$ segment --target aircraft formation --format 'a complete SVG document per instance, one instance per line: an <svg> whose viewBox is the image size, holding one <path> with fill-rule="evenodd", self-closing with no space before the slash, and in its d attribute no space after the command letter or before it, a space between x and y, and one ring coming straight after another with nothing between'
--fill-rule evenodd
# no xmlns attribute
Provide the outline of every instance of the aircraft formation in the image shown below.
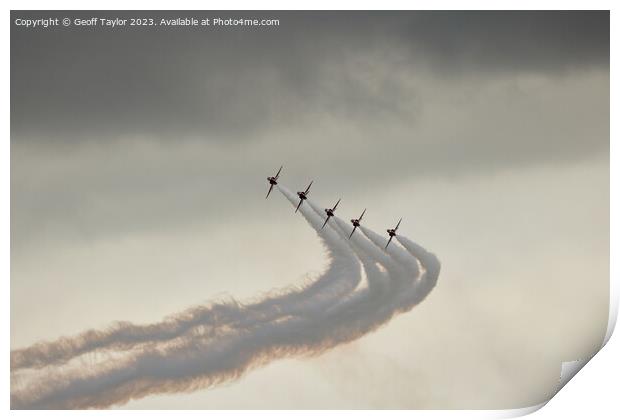
<svg viewBox="0 0 620 420"><path fill-rule="evenodd" d="M299 209L305 200L307 200L313 181L311 181L305 190L296 193L300 200L295 210L295 214ZM282 165L277 172L276 175L268 177L267 180L269 183L269 189L265 198L268 198L275 185L278 185L278 179L283 168ZM349 240L360 225L363 217L366 211L365 208L359 217L350 220L353 228L349 236ZM325 209L326 217L321 229L325 227L330 218L334 216L336 209L341 200L339 199L332 208ZM393 237L397 235L397 231L402 221L402 217L395 227L387 230L389 238L384 249L387 249L393 238Z"/></svg>

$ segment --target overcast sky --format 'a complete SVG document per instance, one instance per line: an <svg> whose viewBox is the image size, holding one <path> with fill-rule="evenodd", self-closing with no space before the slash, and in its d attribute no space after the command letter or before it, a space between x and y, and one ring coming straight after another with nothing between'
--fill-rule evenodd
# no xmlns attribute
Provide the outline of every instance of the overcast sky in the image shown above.
<svg viewBox="0 0 620 420"><path fill-rule="evenodd" d="M435 252L444 264L438 287L422 305L374 334L317 359L279 362L224 388L184 396L152 397L129 405L137 407L392 408L503 408L538 403L556 384L560 361L582 357L598 345L606 329L609 234L609 12L146 12L139 17L260 17L280 19L278 27L101 29L83 28L11 29L11 142L12 348L106 324L114 320L153 321L226 292L242 298L295 283L326 266L318 240L280 197L265 201L266 177L284 163L283 183L297 189L314 179L312 197L325 206L342 197L339 214L347 219L368 207L368 226L380 232L403 216L403 233ZM128 12L12 12L12 17L83 16L139 16ZM279 387L296 389L298 396L281 402ZM224 262L232 257L239 262L232 273Z"/></svg>

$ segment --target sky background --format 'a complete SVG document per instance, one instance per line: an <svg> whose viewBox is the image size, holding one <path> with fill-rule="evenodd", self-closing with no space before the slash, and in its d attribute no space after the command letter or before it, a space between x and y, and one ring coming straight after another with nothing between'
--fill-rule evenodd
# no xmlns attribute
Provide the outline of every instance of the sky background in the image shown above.
<svg viewBox="0 0 620 420"><path fill-rule="evenodd" d="M562 362L588 356L600 346L607 326L609 268L609 12L144 12L12 12L12 17L84 16L132 17L252 17L280 19L280 27L142 29L64 28L33 30L11 27L11 345L13 349L117 321L152 322L188 307L227 295L246 300L314 277L327 265L320 242L304 220L277 194L266 201L267 178L283 163L282 184L297 190L314 178L311 198L327 207L342 197L338 215L348 220L367 206L366 225L380 233L403 216L402 233L438 255L443 265L438 285L422 304L366 337L316 358L278 361L228 385L187 394L151 397L129 403L125 408L514 408L537 404L554 393Z"/></svg>

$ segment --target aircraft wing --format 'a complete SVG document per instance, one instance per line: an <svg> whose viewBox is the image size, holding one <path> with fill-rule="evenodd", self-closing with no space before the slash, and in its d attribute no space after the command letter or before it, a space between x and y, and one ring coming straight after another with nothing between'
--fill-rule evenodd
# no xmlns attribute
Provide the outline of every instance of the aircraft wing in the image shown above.
<svg viewBox="0 0 620 420"><path fill-rule="evenodd" d="M278 178L281 171L283 167L282 165L275 176L276 180Z"/></svg>
<svg viewBox="0 0 620 420"><path fill-rule="evenodd" d="M303 201L301 198L300 201L296 208L295 213L299 210L300 207L303 202Z"/></svg>
<svg viewBox="0 0 620 420"><path fill-rule="evenodd" d="M269 198L268 197L271 192L273 188L273 184L272 186L271 184L268 192L265 198Z"/></svg>
<svg viewBox="0 0 620 420"><path fill-rule="evenodd" d="M351 238L357 227L358 226L354 226L354 227L349 237L349 239Z"/></svg>
<svg viewBox="0 0 620 420"><path fill-rule="evenodd" d="M397 230L399 226L402 221L402 218L401 218L395 228L395 232Z"/></svg>
<svg viewBox="0 0 620 420"><path fill-rule="evenodd" d="M326 220L325 220L324 224L323 224L321 229L323 229L327 223L330 217L331 216L327 216Z"/></svg>
<svg viewBox="0 0 620 420"><path fill-rule="evenodd" d="M342 199L338 199L337 203L335 204L332 210L333 211L335 211L338 205L341 200Z"/></svg>
<svg viewBox="0 0 620 420"><path fill-rule="evenodd" d="M312 180L305 191L306 195L308 193L313 182Z"/></svg>
<svg viewBox="0 0 620 420"><path fill-rule="evenodd" d="M366 211L366 210L365 208L359 219L357 220L361 221Z"/></svg>
<svg viewBox="0 0 620 420"><path fill-rule="evenodd" d="M390 237L384 249L388 249L387 248L389 245L393 237L394 236L390 236Z"/></svg>

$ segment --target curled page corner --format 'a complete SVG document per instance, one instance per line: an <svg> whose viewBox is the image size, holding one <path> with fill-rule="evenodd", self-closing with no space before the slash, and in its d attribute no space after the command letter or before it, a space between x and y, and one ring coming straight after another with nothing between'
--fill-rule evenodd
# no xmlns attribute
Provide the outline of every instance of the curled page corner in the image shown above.
<svg viewBox="0 0 620 420"><path fill-rule="evenodd" d="M543 407L547 404L549 399L538 404L526 407L515 409L509 409L498 411L496 418L504 419L520 417L528 415L537 411Z"/></svg>
<svg viewBox="0 0 620 420"><path fill-rule="evenodd" d="M610 279L610 290L609 315L606 333L599 349L589 356L577 360L565 362L562 363L560 377L554 396L602 349L608 342L615 329L618 313L618 299L619 301L617 282L616 278L612 276Z"/></svg>
<svg viewBox="0 0 620 420"><path fill-rule="evenodd" d="M590 356L585 358L573 361L564 362L562 363L560 377L557 388L554 395L558 393L582 368L593 358L596 353L595 353Z"/></svg>
<svg viewBox="0 0 620 420"><path fill-rule="evenodd" d="M601 349L607 344L615 329L618 315L619 290L617 283L617 279L614 275L610 277L609 304L609 315L607 328L604 339L597 351L590 355L580 359L572 361L562 362L560 376L556 390L551 398L538 406L532 406L533 410L527 411L530 407L524 409L524 413L519 415L524 415L537 410L543 406L555 396L586 364L592 360Z"/></svg>
<svg viewBox="0 0 620 420"><path fill-rule="evenodd" d="M596 353L592 355L578 360L562 362L560 376L557 386L552 395L541 403L526 407L515 409L500 410L494 413L496 414L495 418L512 418L521 417L537 411L542 408L557 395L557 394L581 369L593 358Z"/></svg>

